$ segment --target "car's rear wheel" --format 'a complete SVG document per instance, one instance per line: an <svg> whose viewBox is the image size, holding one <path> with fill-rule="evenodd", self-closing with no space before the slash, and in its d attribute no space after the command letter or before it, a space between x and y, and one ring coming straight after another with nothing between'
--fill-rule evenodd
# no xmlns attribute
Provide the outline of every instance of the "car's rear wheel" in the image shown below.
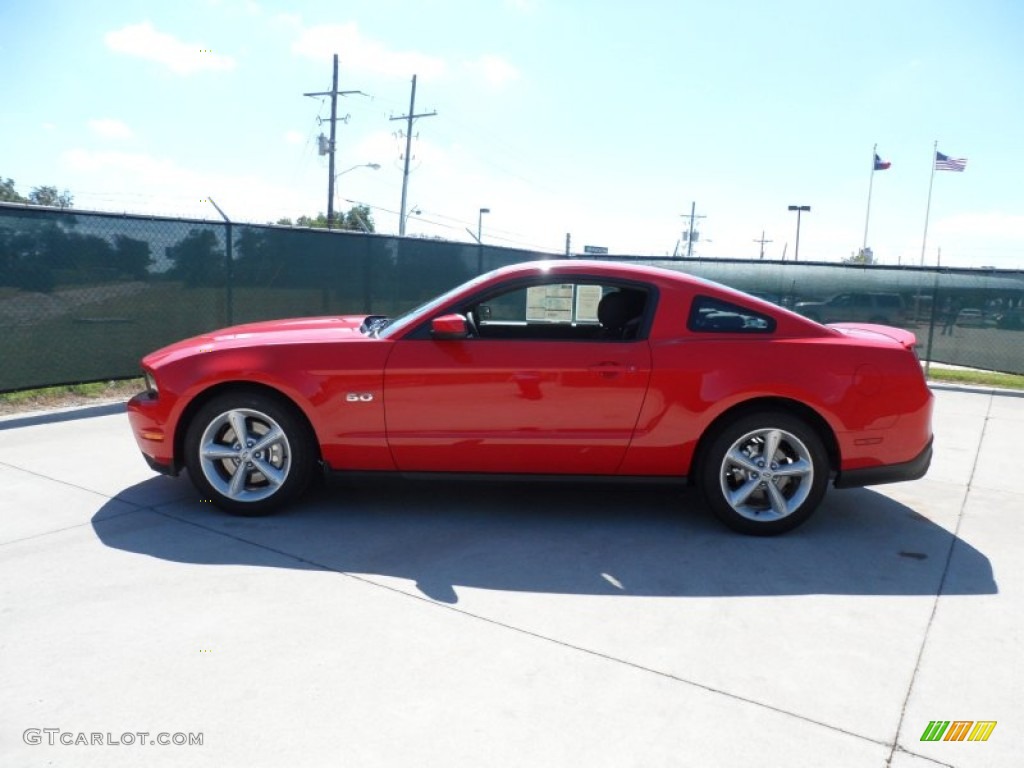
<svg viewBox="0 0 1024 768"><path fill-rule="evenodd" d="M309 482L315 460L315 445L307 427L294 408L276 398L257 392L238 391L219 395L202 406L191 421L185 437L185 461L191 479L201 493L218 506L232 513L251 516L268 514L300 494Z"/></svg>
<svg viewBox="0 0 1024 768"><path fill-rule="evenodd" d="M698 481L707 504L720 520L734 530L750 535L774 535L793 529L808 519L822 499L826 490L829 472L828 457L822 440L814 428L798 417L779 411L762 411L749 414L727 423L715 434L708 446L700 466Z"/></svg>

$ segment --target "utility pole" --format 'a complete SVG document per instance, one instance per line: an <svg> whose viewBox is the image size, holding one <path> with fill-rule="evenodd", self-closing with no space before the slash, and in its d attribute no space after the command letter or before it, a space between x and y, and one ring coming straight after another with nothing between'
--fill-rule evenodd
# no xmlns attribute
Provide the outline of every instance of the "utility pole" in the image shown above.
<svg viewBox="0 0 1024 768"><path fill-rule="evenodd" d="M760 260L764 260L764 244L774 242L771 240L766 240L764 230L762 230L761 239L754 239L753 242L760 243Z"/></svg>
<svg viewBox="0 0 1024 768"><path fill-rule="evenodd" d="M691 212L689 216L689 228L685 235L688 244L687 247L687 259L692 258L692 245L697 235L694 229L696 219L706 218L706 215L695 215L695 202L692 202L691 207Z"/></svg>
<svg viewBox="0 0 1024 768"><path fill-rule="evenodd" d="M405 216L407 197L413 120L417 118L433 116L437 114L436 110L429 113L415 114L415 101L417 76L413 74L409 114L404 116L390 118L390 120L407 120L406 139L406 147L404 163L404 170L401 201L399 229L399 236L404 237L405 233Z"/></svg>
<svg viewBox="0 0 1024 768"><path fill-rule="evenodd" d="M355 94L367 95L361 91L356 90L348 91L338 91L338 54L333 55L333 75L331 92L312 92L302 94L309 97L331 96L330 138L325 152L321 142L320 154L329 154L329 168L328 191L327 218L328 228L332 228L334 219L335 154L336 142L337 104L337 97ZM346 115L342 120L347 121L350 116Z"/></svg>
<svg viewBox="0 0 1024 768"><path fill-rule="evenodd" d="M789 205L787 210L797 212L796 242L795 246L794 261L798 261L799 253L800 229L802 212L810 212L812 208L808 205Z"/></svg>

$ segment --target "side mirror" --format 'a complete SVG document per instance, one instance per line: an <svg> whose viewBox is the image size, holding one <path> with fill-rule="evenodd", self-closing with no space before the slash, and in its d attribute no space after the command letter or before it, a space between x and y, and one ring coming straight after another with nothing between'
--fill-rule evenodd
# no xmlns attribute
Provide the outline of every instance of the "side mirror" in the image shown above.
<svg viewBox="0 0 1024 768"><path fill-rule="evenodd" d="M465 317L459 314L450 314L434 318L431 323L431 334L434 339L443 340L451 340L464 339L469 336L469 331L467 321Z"/></svg>

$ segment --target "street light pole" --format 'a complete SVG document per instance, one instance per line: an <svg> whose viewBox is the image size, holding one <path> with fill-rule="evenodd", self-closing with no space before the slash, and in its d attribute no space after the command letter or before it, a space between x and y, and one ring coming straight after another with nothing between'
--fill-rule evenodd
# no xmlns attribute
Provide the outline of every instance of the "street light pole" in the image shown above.
<svg viewBox="0 0 1024 768"><path fill-rule="evenodd" d="M337 180L340 176L361 168L368 168L374 170L379 170L381 166L377 163L366 163L364 164L359 164L346 169L338 173L333 176L332 193L333 194Z"/></svg>
<svg viewBox="0 0 1024 768"><path fill-rule="evenodd" d="M797 219L796 240L794 257L794 261L798 261L799 255L799 246L800 232L801 216L802 212L810 212L811 208L809 205L788 205L788 211L797 211Z"/></svg>
<svg viewBox="0 0 1024 768"><path fill-rule="evenodd" d="M483 214L491 212L489 208L480 208L479 211L477 240L479 244L482 244L482 218Z"/></svg>
<svg viewBox="0 0 1024 768"><path fill-rule="evenodd" d="M414 215L418 215L422 214L422 210L419 207L414 205L406 214L405 217L406 225L409 218Z"/></svg>

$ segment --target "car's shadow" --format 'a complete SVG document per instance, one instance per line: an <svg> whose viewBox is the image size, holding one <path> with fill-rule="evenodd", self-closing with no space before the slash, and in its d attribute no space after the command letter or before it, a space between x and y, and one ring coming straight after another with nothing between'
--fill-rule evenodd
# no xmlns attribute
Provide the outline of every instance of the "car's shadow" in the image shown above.
<svg viewBox="0 0 1024 768"><path fill-rule="evenodd" d="M176 562L316 569L413 580L422 593L443 602L457 602L457 587L569 594L696 597L827 594L916 595L949 594L991 594L997 591L990 562L982 553L922 515L880 493L863 489L830 492L814 517L801 528L777 538L752 538L729 532L706 512L690 489L644 485L501 483L393 480L349 481L319 488L284 513L264 518L232 518L189 493L186 500L156 506L187 479L154 478L121 493L144 505L149 496L155 509L122 514L102 508L93 519L95 533L106 546Z"/></svg>

